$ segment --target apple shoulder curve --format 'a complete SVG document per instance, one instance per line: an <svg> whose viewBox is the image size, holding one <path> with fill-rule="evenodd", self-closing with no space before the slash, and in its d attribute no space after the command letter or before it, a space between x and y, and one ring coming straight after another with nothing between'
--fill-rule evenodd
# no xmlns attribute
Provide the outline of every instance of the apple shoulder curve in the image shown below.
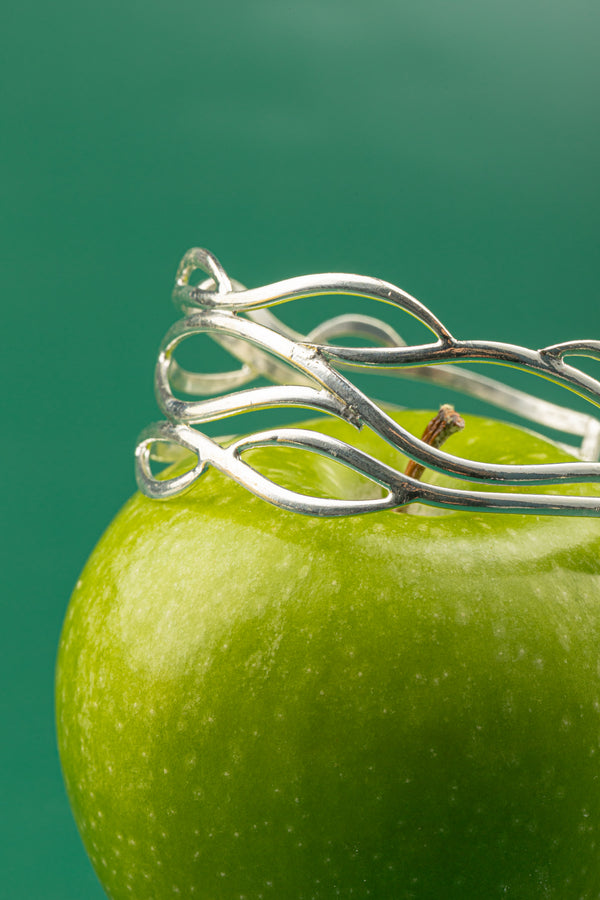
<svg viewBox="0 0 600 900"><path fill-rule="evenodd" d="M456 339L425 305L395 285L376 278L340 273L302 275L250 290L229 277L217 258L205 249L193 248L185 254L178 269L172 300L183 316L169 330L161 343L155 373L156 398L165 419L146 428L139 437L135 455L137 481L141 492L154 499L167 499L186 490L212 465L264 500L291 511L314 516L346 516L401 507L414 502L435 506L492 512L600 516L600 496L518 492L521 486L600 482L600 420L596 416L548 402L456 364L490 362L531 372L573 391L590 402L596 411L600 405L600 382L565 360L585 356L600 362L600 340L573 340L536 350L501 342ZM351 381L351 374L366 370L395 377L415 378L461 392L577 439L576 444L560 443L576 459L569 462L534 465L498 465L456 457L411 435ZM313 430L284 427L261 431L233 441L214 440L197 427L244 412L284 407L309 409L347 421L357 429L366 425L405 456L426 467L486 487L482 490L449 488L422 483L346 442ZM310 496L292 491L264 477L244 457L247 451L268 446L295 448L325 455L365 476L383 489L378 497L337 499ZM286 325L272 313L271 306L321 295L336 294L368 298L397 308L420 320L434 336L429 343L409 346L390 324L375 317L350 313L327 320L304 336ZM178 364L174 354L185 340L206 333L235 359L239 367L221 374L191 371ZM176 462L189 453L197 460L191 469L163 478L153 475L151 461ZM372 346L341 346L339 338L366 339ZM191 279L198 271L207 277L195 286ZM490 492L491 485L515 490Z"/></svg>

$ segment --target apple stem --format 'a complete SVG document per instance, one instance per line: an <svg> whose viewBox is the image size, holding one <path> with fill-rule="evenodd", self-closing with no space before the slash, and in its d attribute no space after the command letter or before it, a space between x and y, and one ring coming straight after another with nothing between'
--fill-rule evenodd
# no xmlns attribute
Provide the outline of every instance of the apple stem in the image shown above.
<svg viewBox="0 0 600 900"><path fill-rule="evenodd" d="M422 436L422 440L434 448L439 448L453 434L461 430L466 426L463 419L450 404L443 404L436 415L428 424ZM420 480L425 470L425 466L410 459L405 469L405 474L415 479Z"/></svg>

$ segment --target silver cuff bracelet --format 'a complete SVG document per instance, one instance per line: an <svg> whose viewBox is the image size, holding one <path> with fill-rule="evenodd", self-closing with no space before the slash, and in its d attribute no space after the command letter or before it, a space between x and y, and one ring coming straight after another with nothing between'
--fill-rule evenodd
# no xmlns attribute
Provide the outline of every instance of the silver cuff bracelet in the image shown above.
<svg viewBox="0 0 600 900"><path fill-rule="evenodd" d="M414 502L436 506L492 512L600 516L600 497L489 491L490 487L600 482L600 419L541 399L455 364L490 362L532 372L569 389L600 407L600 382L564 360L568 357L587 356L600 361L600 340L575 340L534 350L506 343L456 339L425 305L394 285L372 277L335 273L300 276L251 290L230 279L219 261L207 250L195 248L186 253L177 272L173 298L183 317L167 332L160 348L155 375L156 396L165 420L148 426L140 436L136 452L136 477L141 492L154 499L167 499L187 489L212 465L264 500L288 510L313 516L345 516L396 508ZM380 405L356 387L348 376L364 369L394 376L411 377L457 390L579 439L574 445L559 444L577 459L566 463L534 465L495 465L456 457L417 438L397 424ZM357 428L367 426L407 457L428 468L488 487L485 491L449 488L422 483L346 442L309 429L282 427L219 443L194 427L243 412L291 406L342 418ZM383 496L366 499L331 499L309 496L282 487L262 475L243 458L246 451L270 445L297 448L324 455L356 471L383 488ZM309 297L334 294L353 295L392 305L420 320L434 334L432 342L409 347L391 326L371 316L348 314L329 319L305 336L283 324L271 311L272 306ZM239 362L238 369L220 374L187 371L172 356L183 340L206 332ZM184 450L198 460L190 470L162 479L152 475L151 460L166 462L179 460ZM346 337L367 339L373 347L340 346L329 342ZM209 277L194 287L189 280L198 269ZM258 378L271 382L266 386L244 387ZM191 400L179 400L173 391L189 396Z"/></svg>

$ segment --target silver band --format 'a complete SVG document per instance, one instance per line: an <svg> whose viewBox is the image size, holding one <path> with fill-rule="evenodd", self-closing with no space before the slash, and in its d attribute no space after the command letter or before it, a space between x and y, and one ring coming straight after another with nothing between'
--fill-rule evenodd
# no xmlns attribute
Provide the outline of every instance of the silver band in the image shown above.
<svg viewBox="0 0 600 900"><path fill-rule="evenodd" d="M248 290L230 278L216 258L204 249L192 249L185 255L178 270L173 298L183 316L168 332L161 345L155 375L156 398L167 420L151 425L140 436L136 452L136 477L141 491L154 499L167 499L189 488L210 464L270 503L307 515L342 516L389 509L417 501L434 506L502 512L600 516L600 497L449 489L423 484L350 445L315 431L293 428L262 431L224 446L192 426L259 409L292 406L340 417L357 427L368 426L405 455L429 468L469 481L506 486L600 482L600 421L596 417L547 402L455 364L468 362L493 362L533 372L570 389L600 407L600 382L565 361L566 357L587 356L600 361L600 341L571 341L535 351L507 343L457 340L421 302L392 284L373 278L339 273L303 276ZM360 391L346 375L366 368L394 376L417 378L454 389L581 439L576 446L561 444L579 461L544 465L498 465L466 460L430 446L400 427L377 403ZM294 493L265 478L242 458L246 450L268 446L294 447L326 455L371 479L387 491L383 498L331 500ZM389 303L419 319L433 334L433 342L409 347L397 332L383 321L367 316L349 314L328 320L305 336L284 325L270 310L274 305L324 294L348 294ZM181 369L172 354L188 337L206 332L236 358L241 367L217 375ZM186 450L199 460L190 472L164 480L153 476L150 460L175 461ZM367 337L375 346L345 347L329 343L343 337ZM190 279L198 269L210 277L197 286L190 286ZM259 376L272 383L264 387L245 387ZM191 396L191 400L179 400L174 391Z"/></svg>

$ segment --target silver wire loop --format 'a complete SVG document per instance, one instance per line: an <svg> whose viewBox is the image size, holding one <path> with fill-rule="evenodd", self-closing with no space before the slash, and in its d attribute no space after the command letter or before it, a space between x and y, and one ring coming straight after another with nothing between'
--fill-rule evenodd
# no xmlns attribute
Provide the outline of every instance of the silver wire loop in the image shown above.
<svg viewBox="0 0 600 900"><path fill-rule="evenodd" d="M600 419L541 399L464 368L464 362L493 362L529 371L566 387L600 408L600 382L564 360L581 355L600 361L600 340L580 340L556 344L537 351L506 343L456 339L425 305L404 291L380 279L341 273L300 276L250 290L230 278L218 260L208 251L196 247L185 254L177 272L173 301L184 316L168 330L160 348L155 374L156 399L167 420L151 425L140 435L136 452L136 477L141 492L154 499L167 499L187 490L212 465L261 498L284 509L315 516L344 516L390 509L415 502L456 509L539 514L600 516L600 497L489 491L489 487L600 482ZM559 444L578 459L574 462L534 465L500 465L467 460L435 448L406 431L344 374L367 369L432 382L464 393L581 439L579 445ZM292 427L263 431L224 445L193 427L246 412L287 406L313 410L347 421L357 428L369 427L407 457L431 469L488 486L486 490L447 488L422 483L347 443L315 431ZM268 446L293 447L332 458L383 488L383 496L366 499L328 499L301 494L282 487L262 475L242 457L248 450ZM305 336L288 327L271 312L272 306L325 294L344 294L373 299L399 308L422 322L434 336L430 343L408 346L392 326L371 316L347 314L326 321ZM217 374L187 371L176 362L173 353L187 338L206 332L240 363L239 368ZM198 461L190 471L164 479L153 476L150 461L174 462L190 452ZM366 337L372 347L337 346L330 342L343 337ZM209 277L195 287L189 283L197 269ZM264 387L244 387L259 377L272 383ZM179 400L176 391L194 399Z"/></svg>

